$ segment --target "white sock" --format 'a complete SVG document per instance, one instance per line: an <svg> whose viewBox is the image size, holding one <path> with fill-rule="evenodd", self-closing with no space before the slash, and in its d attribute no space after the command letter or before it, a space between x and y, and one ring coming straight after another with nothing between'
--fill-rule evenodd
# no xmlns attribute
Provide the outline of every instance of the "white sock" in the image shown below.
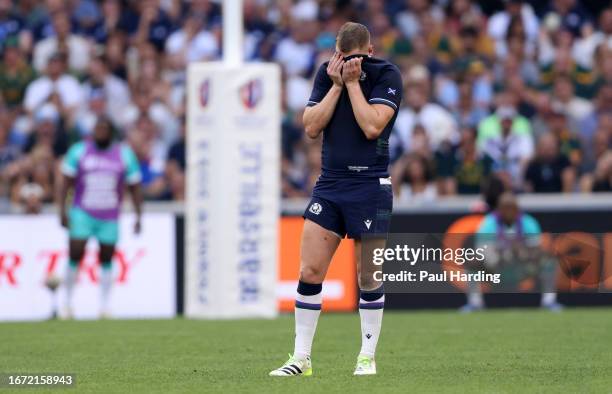
<svg viewBox="0 0 612 394"><path fill-rule="evenodd" d="M78 265L68 264L66 271L65 278L66 298L65 300L67 309L72 307L72 300L74 288L77 280L78 274Z"/></svg>
<svg viewBox="0 0 612 394"><path fill-rule="evenodd" d="M556 293L542 293L541 298L541 305L546 306L546 305L550 305L554 303L556 303L556 299L557 295Z"/></svg>
<svg viewBox="0 0 612 394"><path fill-rule="evenodd" d="M108 310L109 301L113 278L112 271L112 267L100 267L100 277L101 299L101 310L106 313Z"/></svg>
<svg viewBox="0 0 612 394"><path fill-rule="evenodd" d="M296 297L295 314L295 338L294 357L299 358L305 358L310 356L313 341L319 316L321 311L322 293L312 295L303 295L298 293Z"/></svg>
<svg viewBox="0 0 612 394"><path fill-rule="evenodd" d="M360 354L365 356L374 357L381 329L382 323L385 297L383 293L381 297L373 301L367 301L360 297L359 306L359 311L361 323L362 343Z"/></svg>

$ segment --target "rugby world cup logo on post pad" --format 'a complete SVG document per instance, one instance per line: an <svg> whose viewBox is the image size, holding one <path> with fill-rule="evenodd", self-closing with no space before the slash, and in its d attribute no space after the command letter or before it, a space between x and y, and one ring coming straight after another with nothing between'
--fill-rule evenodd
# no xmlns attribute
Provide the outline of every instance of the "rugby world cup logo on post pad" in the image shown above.
<svg viewBox="0 0 612 394"><path fill-rule="evenodd" d="M205 108L208 104L210 96L210 81L208 78L203 81L202 82L199 89L199 98L200 104L202 108Z"/></svg>
<svg viewBox="0 0 612 394"><path fill-rule="evenodd" d="M249 81L240 88L240 95L243 105L248 109L254 109L258 104L261 100L263 96L263 84L261 79L257 78Z"/></svg>

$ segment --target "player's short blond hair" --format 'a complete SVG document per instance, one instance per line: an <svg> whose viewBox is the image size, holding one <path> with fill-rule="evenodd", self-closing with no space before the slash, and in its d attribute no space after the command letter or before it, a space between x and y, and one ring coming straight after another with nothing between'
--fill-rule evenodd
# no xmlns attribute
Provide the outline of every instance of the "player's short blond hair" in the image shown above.
<svg viewBox="0 0 612 394"><path fill-rule="evenodd" d="M336 41L337 47L340 52L349 52L358 49L364 49L368 47L370 43L370 34L366 26L355 22L346 22L339 30Z"/></svg>

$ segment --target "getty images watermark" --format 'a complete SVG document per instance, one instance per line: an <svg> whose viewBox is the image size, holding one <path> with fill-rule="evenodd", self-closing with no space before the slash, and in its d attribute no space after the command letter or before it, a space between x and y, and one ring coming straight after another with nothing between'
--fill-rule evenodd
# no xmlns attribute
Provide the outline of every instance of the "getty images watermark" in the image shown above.
<svg viewBox="0 0 612 394"><path fill-rule="evenodd" d="M383 282L387 293L456 293L478 288L487 292L510 293L535 293L561 291L600 292L612 292L612 233L586 233L582 232L525 234L520 231L512 234L500 233L491 234L469 233L393 233L379 236L371 235L363 237L361 261L370 261L371 264L362 265L361 274L363 279Z"/></svg>
<svg viewBox="0 0 612 394"><path fill-rule="evenodd" d="M448 261L460 266L470 263L484 264L486 258L485 253L489 245L477 248L467 247L452 248L428 247L421 245L415 248L404 244L392 247L378 248L373 249L372 258L373 265L380 266L387 262L396 262L406 264L413 267L420 263L434 263ZM446 282L450 281L465 282L488 282L497 284L501 283L501 273L491 273L481 269L475 271L451 270L443 270L439 272L433 272L429 269L421 269L416 271L404 270L397 272L386 273L380 270L373 272L374 280L385 282Z"/></svg>

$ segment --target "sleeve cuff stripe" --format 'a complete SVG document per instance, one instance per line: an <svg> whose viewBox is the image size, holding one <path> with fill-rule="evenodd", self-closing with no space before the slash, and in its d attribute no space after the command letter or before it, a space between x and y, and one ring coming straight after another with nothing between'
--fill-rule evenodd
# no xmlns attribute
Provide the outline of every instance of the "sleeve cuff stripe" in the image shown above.
<svg viewBox="0 0 612 394"><path fill-rule="evenodd" d="M373 102L380 101L387 104L389 104L394 107L393 108L397 109L398 108L396 104L393 102L389 100L382 98L373 98L369 99L369 102Z"/></svg>

